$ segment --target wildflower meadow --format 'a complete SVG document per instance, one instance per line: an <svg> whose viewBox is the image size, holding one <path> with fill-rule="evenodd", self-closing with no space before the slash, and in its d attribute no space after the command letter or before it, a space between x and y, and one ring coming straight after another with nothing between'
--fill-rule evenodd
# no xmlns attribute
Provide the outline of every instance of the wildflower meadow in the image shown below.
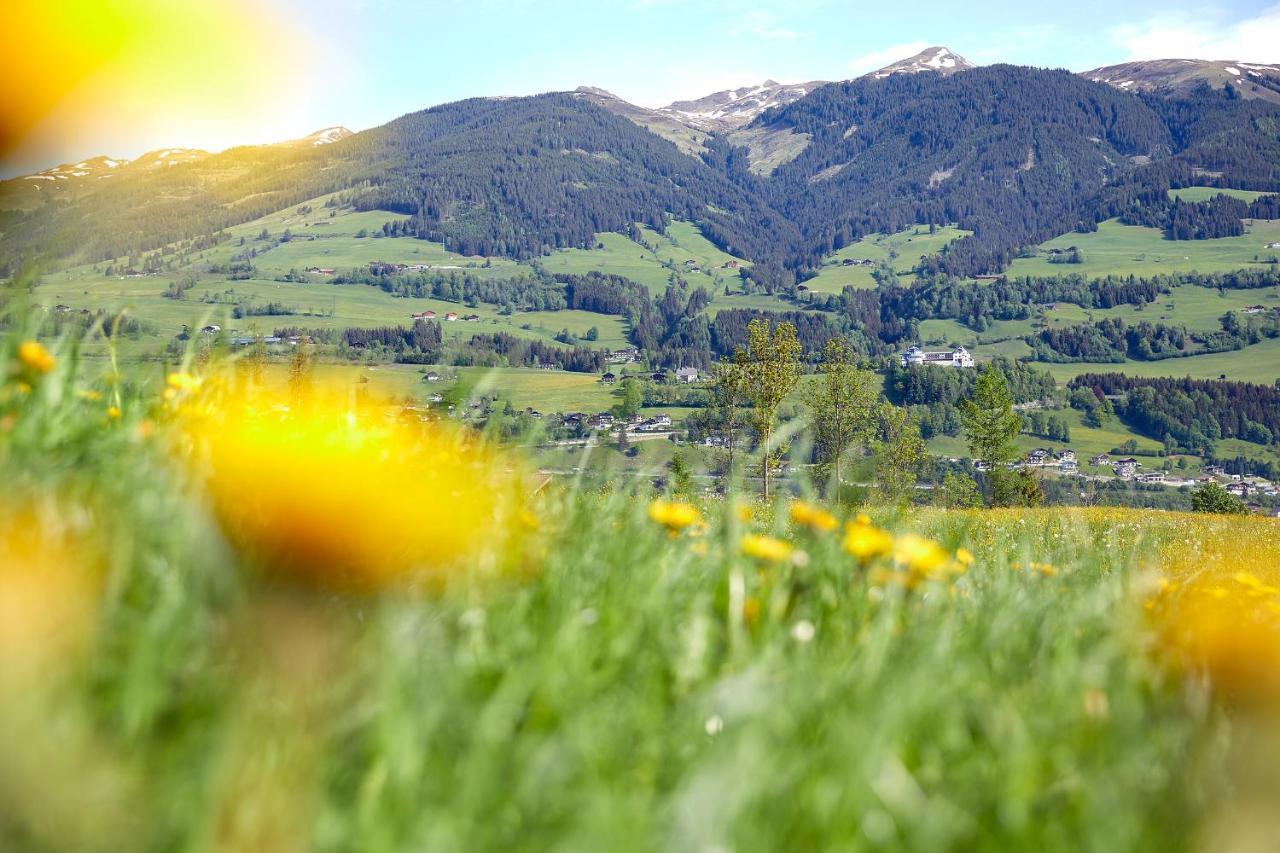
<svg viewBox="0 0 1280 853"><path fill-rule="evenodd" d="M1280 693L1280 528L1275 520L1108 509L908 510L823 504L804 492L759 499L746 488L722 497L655 494L648 483L600 484L543 474L519 452L418 413L302 383L268 392L234 365L192 364L122 378L109 362L84 362L73 349L17 334L0 347L0 848L7 850L387 850L1262 849L1275 837L1275 715Z"/></svg>

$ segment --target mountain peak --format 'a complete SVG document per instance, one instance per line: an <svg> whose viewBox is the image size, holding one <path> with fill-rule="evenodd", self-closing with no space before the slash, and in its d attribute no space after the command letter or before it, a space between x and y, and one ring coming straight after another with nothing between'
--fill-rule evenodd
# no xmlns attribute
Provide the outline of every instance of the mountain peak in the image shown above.
<svg viewBox="0 0 1280 853"><path fill-rule="evenodd" d="M944 46L931 46L912 56L886 66L865 76L875 79L880 79L899 73L907 73L934 72L946 75L975 67L972 63Z"/></svg>
<svg viewBox="0 0 1280 853"><path fill-rule="evenodd" d="M825 81L814 81L786 85L770 79L759 84L720 91L694 100L674 102L658 110L677 117L683 122L703 130L725 131L744 126L767 109L792 103L822 85Z"/></svg>
<svg viewBox="0 0 1280 853"><path fill-rule="evenodd" d="M1081 72L1081 76L1093 81L1107 84L1129 92L1145 92L1185 95L1206 84L1215 90L1229 87L1243 98L1256 98L1280 104L1280 64L1265 64L1226 60L1158 59L1123 63Z"/></svg>

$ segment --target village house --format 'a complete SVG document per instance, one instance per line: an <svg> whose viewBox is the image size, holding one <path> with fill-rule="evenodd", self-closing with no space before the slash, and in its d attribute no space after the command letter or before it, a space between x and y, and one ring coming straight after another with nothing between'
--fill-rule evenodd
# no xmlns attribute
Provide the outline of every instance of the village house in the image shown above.
<svg viewBox="0 0 1280 853"><path fill-rule="evenodd" d="M1054 458L1060 462L1076 462L1077 458L1076 453L1070 449L1064 449L1054 453Z"/></svg>
<svg viewBox="0 0 1280 853"><path fill-rule="evenodd" d="M1206 465L1203 469L1203 474L1210 476L1218 476L1225 473L1223 466L1219 465Z"/></svg>
<svg viewBox="0 0 1280 853"><path fill-rule="evenodd" d="M1124 459L1116 460L1113 465L1116 476L1122 478L1126 479L1134 477L1140 464L1135 458L1126 458Z"/></svg>
<svg viewBox="0 0 1280 853"><path fill-rule="evenodd" d="M439 373L435 371L428 371L425 375L424 379L428 382L436 382L441 380L441 377Z"/></svg>
<svg viewBox="0 0 1280 853"><path fill-rule="evenodd" d="M211 324L202 327L200 330L200 334L216 334L221 331L221 327L215 324Z"/></svg>
<svg viewBox="0 0 1280 853"><path fill-rule="evenodd" d="M1243 309L1244 313L1252 315L1263 313L1266 309L1265 306L1256 304L1248 306Z"/></svg>
<svg viewBox="0 0 1280 853"><path fill-rule="evenodd" d="M1052 456L1052 452L1048 449L1044 448L1037 448L1029 453L1026 458L1025 465L1032 467L1038 467L1046 465Z"/></svg>
<svg viewBox="0 0 1280 853"><path fill-rule="evenodd" d="M992 470L992 465L990 462L983 460L975 460L973 464L976 471L983 472Z"/></svg>
<svg viewBox="0 0 1280 853"><path fill-rule="evenodd" d="M459 315L455 312L447 312L444 317L445 321L450 322L455 322L459 319Z"/></svg>
<svg viewBox="0 0 1280 853"><path fill-rule="evenodd" d="M605 384L611 384L617 381L617 377L613 372L607 372L601 376L600 381Z"/></svg>
<svg viewBox="0 0 1280 853"><path fill-rule="evenodd" d="M1078 473L1079 467L1077 463L1073 457L1072 459L1061 459L1058 464L1059 472L1065 474L1071 474Z"/></svg>
<svg viewBox="0 0 1280 853"><path fill-rule="evenodd" d="M425 310L427 311L417 312L411 314L411 319L415 320L430 320L436 318L436 313L432 310Z"/></svg>
<svg viewBox="0 0 1280 853"><path fill-rule="evenodd" d="M608 354L607 359L610 363L616 364L635 363L640 360L640 353L638 348L634 347L626 347L621 349L615 350Z"/></svg>
<svg viewBox="0 0 1280 853"><path fill-rule="evenodd" d="M1270 242L1265 245L1265 248L1270 249L1280 249L1280 242Z"/></svg>
<svg viewBox="0 0 1280 853"><path fill-rule="evenodd" d="M722 265L722 269L738 269L740 265L738 261L732 259L727 261Z"/></svg>
<svg viewBox="0 0 1280 853"><path fill-rule="evenodd" d="M703 445L709 447L722 447L725 445L725 441L724 437L717 435L709 435L703 439Z"/></svg>
<svg viewBox="0 0 1280 853"><path fill-rule="evenodd" d="M1138 482L1146 484L1166 484L1166 479L1164 473L1156 471L1144 473L1137 477Z"/></svg>
<svg viewBox="0 0 1280 853"><path fill-rule="evenodd" d="M680 367L675 374L677 383L696 383L698 380L698 370L694 367Z"/></svg>
<svg viewBox="0 0 1280 853"><path fill-rule="evenodd" d="M334 268L326 268L316 267L307 267L305 271L308 273L330 276L334 275L336 271Z"/></svg>
<svg viewBox="0 0 1280 853"><path fill-rule="evenodd" d="M1106 454L1098 454L1090 457L1090 464L1096 466L1105 466L1110 464L1110 457Z"/></svg>
<svg viewBox="0 0 1280 853"><path fill-rule="evenodd" d="M937 351L924 351L918 346L911 346L900 358L900 363L902 367L930 365L949 367L972 368L974 364L974 360L971 354L963 347L959 347L953 350Z"/></svg>
<svg viewBox="0 0 1280 853"><path fill-rule="evenodd" d="M608 413L601 413L591 416L587 421L587 426L592 429L599 430L608 429L612 427L614 423L614 416Z"/></svg>

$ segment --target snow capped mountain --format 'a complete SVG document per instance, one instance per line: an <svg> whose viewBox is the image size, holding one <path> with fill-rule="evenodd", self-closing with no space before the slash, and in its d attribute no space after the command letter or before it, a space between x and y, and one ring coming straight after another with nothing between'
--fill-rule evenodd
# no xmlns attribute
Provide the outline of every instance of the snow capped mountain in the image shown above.
<svg viewBox="0 0 1280 853"><path fill-rule="evenodd" d="M772 80L767 80L757 86L721 91L694 100L674 102L657 110L670 115L691 126L706 130L728 130L744 126L767 109L788 104L800 99L822 85L825 81L813 81L795 84L782 84Z"/></svg>
<svg viewBox="0 0 1280 853"><path fill-rule="evenodd" d="M917 73L930 71L947 75L976 66L944 46L932 46L911 57L896 62L863 76L880 79L899 73Z"/></svg>
<svg viewBox="0 0 1280 853"><path fill-rule="evenodd" d="M199 149L177 148L168 148L144 153L129 163L132 168L166 168L185 163L195 162L210 156L210 152Z"/></svg>
<svg viewBox="0 0 1280 853"><path fill-rule="evenodd" d="M355 134L344 126L333 126L316 131L302 138L275 143L279 146L301 148L321 146L331 144L343 140Z"/></svg>
<svg viewBox="0 0 1280 853"><path fill-rule="evenodd" d="M1229 86L1239 95L1246 98L1257 98L1280 104L1280 65L1221 60L1213 61L1182 59L1162 59L1124 63L1081 72L1082 77L1130 92L1159 92L1171 94L1188 94L1204 83L1215 89L1222 89Z"/></svg>

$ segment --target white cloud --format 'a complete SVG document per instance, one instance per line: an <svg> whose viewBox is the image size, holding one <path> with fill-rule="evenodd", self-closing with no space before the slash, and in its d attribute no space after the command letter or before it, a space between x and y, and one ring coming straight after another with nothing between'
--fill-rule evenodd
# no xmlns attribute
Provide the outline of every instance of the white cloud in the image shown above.
<svg viewBox="0 0 1280 853"><path fill-rule="evenodd" d="M800 34L795 30L778 24L774 15L767 11L755 9L745 12L740 21L733 29L734 35L752 35L760 38L772 40L789 40L794 39Z"/></svg>
<svg viewBox="0 0 1280 853"><path fill-rule="evenodd" d="M909 43L894 45L886 48L861 55L849 61L847 65L848 70L856 75L864 74L919 53L931 45L925 41L914 41Z"/></svg>
<svg viewBox="0 0 1280 853"><path fill-rule="evenodd" d="M1107 34L1111 41L1125 52L1128 60L1175 58L1218 60L1235 60L1271 63L1280 58L1280 4L1276 4L1249 18L1232 22L1198 20L1184 13L1169 13L1138 23L1111 28Z"/></svg>

